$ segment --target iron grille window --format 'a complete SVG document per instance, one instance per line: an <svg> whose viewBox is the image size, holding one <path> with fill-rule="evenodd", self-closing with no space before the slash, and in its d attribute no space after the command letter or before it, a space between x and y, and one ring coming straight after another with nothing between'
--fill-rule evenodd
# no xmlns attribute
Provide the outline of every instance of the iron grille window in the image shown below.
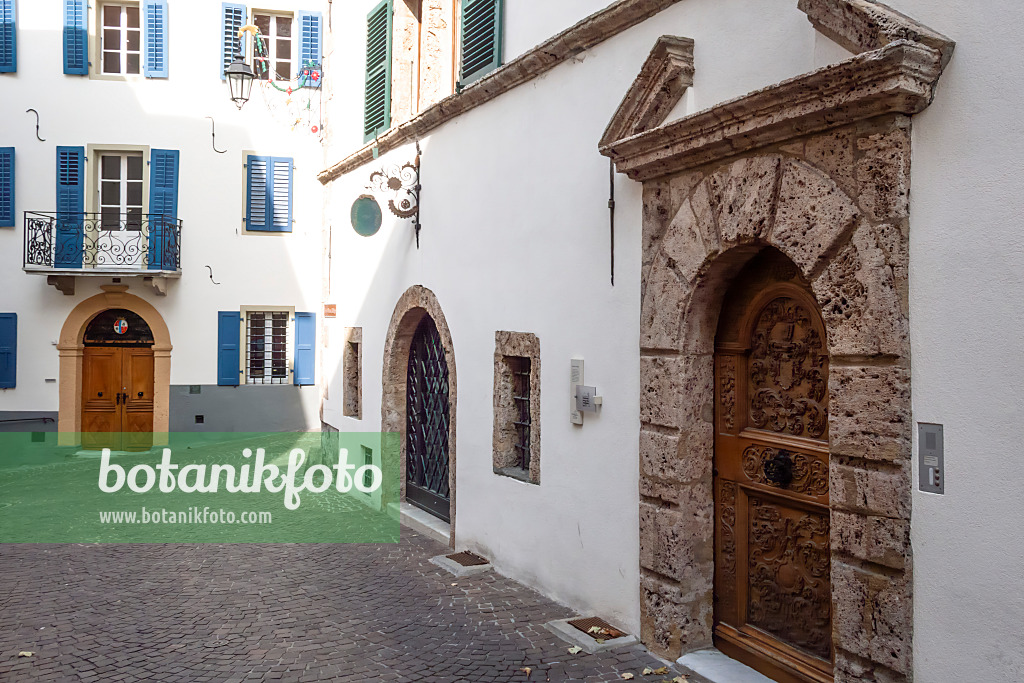
<svg viewBox="0 0 1024 683"><path fill-rule="evenodd" d="M514 446L516 453L516 466L526 471L530 469L531 438L530 391L531 359L527 357L508 357L508 361L512 376L512 388L514 409L513 414L513 426L515 435Z"/></svg>
<svg viewBox="0 0 1024 683"><path fill-rule="evenodd" d="M369 466L373 464L373 450L365 446L362 446L364 465ZM363 472L363 487L368 488L372 486L373 482L373 473L368 469Z"/></svg>
<svg viewBox="0 0 1024 683"><path fill-rule="evenodd" d="M246 318L246 352L247 384L285 384L288 376L288 332L289 312L248 312Z"/></svg>

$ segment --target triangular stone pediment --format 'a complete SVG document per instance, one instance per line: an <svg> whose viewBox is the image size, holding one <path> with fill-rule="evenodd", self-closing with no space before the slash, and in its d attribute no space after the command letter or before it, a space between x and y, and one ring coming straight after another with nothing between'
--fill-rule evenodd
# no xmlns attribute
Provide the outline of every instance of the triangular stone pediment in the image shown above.
<svg viewBox="0 0 1024 683"><path fill-rule="evenodd" d="M688 87L692 86L694 72L693 53L694 43L692 39L665 35L660 37L642 67L640 73L627 92L605 131L600 142L602 146L657 127L662 124Z"/></svg>

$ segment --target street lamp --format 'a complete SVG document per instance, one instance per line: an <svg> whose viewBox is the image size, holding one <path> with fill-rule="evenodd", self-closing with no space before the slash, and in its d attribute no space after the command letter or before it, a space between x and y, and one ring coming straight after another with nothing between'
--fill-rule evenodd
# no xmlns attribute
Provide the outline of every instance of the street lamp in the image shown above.
<svg viewBox="0 0 1024 683"><path fill-rule="evenodd" d="M231 98L240 110L249 99L252 85L255 75L253 71L239 53L225 71L225 75L228 82Z"/></svg>

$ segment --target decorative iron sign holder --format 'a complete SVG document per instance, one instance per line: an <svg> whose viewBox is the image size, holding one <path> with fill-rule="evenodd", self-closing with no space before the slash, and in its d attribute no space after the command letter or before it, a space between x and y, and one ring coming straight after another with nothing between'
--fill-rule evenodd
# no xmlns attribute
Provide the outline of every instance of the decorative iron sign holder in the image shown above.
<svg viewBox="0 0 1024 683"><path fill-rule="evenodd" d="M413 162L385 166L371 173L366 189L373 193L381 202L386 201L388 208L396 216L404 219L413 218L417 249L418 249L421 225L419 220L421 187L420 180L420 161L421 151L418 141L416 147L416 156Z"/></svg>

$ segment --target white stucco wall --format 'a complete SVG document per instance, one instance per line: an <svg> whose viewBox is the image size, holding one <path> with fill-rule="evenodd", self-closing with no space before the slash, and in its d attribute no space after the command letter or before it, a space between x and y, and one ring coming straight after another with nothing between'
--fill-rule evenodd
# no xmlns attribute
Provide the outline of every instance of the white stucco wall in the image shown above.
<svg viewBox="0 0 1024 683"><path fill-rule="evenodd" d="M430 133L422 142L422 244L417 251L411 224L386 217L383 229L371 239L357 236L350 227L349 210L376 167L413 160L413 145L398 149L330 184L326 218L332 225L332 299L339 305L325 357L329 387L324 419L345 431L379 429L384 338L397 300L408 287L419 284L435 292L452 334L458 375L456 544L482 550L503 571L582 611L593 611L639 632L638 501L639 309L641 186L616 175L615 287L609 282L608 160L597 153L597 141L659 35L676 34L695 38L696 83L675 114L687 114L843 57L842 51L817 37L805 17L789 0L762 2L687 0ZM539 336L541 349L541 485L529 485L492 473L494 332L498 330L530 332ZM601 2L573 2L547 13L548 4L506 2L506 58L519 54L605 5ZM328 161L339 160L362 145L362 79L335 68ZM363 327L363 420L342 417L340 352L344 326ZM363 64L365 16L374 3L363 1L334 8L334 63ZM586 360L586 379L605 398L602 412L579 428L569 423L568 365L575 356Z"/></svg>
<svg viewBox="0 0 1024 683"><path fill-rule="evenodd" d="M319 137L279 110L285 94L274 92L273 112L256 85L251 100L241 112L229 101L227 85L219 79L221 5L201 0L173 0L169 4L169 78L114 81L62 74L61 3L18 2L18 74L0 74L0 146L16 146L17 228L0 228L0 310L19 313L18 384L14 390L0 390L0 411L56 411L58 386L43 380L58 377L58 356L54 345L68 312L79 302L98 293L111 278L78 278L75 296L65 296L46 283L44 275L22 273L22 212L55 210L55 149L57 145L127 144L180 150L179 217L182 221L182 278L169 284L166 296L158 296L137 278L123 279L130 292L151 302L165 318L172 337L171 384L216 384L216 312L248 306L291 306L299 311L320 311L321 187L314 177L323 163ZM242 236L245 207L245 150L259 154L295 157L293 233ZM260 5L284 11L327 10L323 0L278 0ZM33 115L24 113L30 106L40 112L42 143L35 140ZM318 425L316 397L305 407L309 425ZM213 152L208 115L216 119L217 145L225 154ZM212 283L206 265L210 266L219 285Z"/></svg>
<svg viewBox="0 0 1024 683"><path fill-rule="evenodd" d="M1015 429L1024 420L1022 342L1024 335L1024 241L1020 224L1024 209L1024 124L1021 118L1024 41L1019 30L1024 23L1024 7L1012 2L956 3L920 0L901 0L893 6L957 40L956 51L941 80L933 105L913 119L910 257L910 305L914 436L919 421L945 425L945 495L917 492L915 470L912 528L914 560L914 667L917 681L973 680L1004 683L1024 679L1024 649L1019 632L1024 616L1021 567L1024 563L1024 503L1015 488L1021 443Z"/></svg>

